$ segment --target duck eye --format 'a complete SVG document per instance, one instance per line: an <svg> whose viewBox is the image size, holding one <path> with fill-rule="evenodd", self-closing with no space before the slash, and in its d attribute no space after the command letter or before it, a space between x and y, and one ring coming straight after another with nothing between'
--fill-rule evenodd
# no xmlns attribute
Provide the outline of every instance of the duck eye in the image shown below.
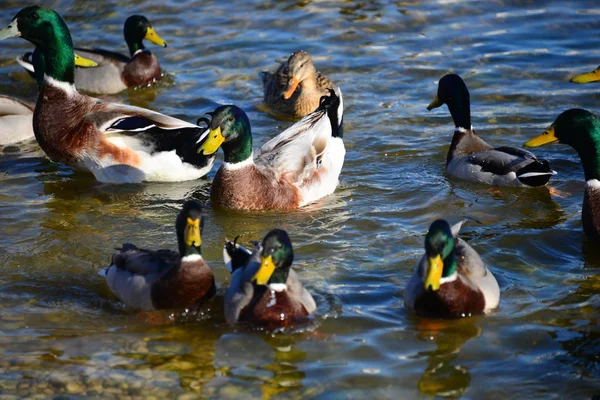
<svg viewBox="0 0 600 400"><path fill-rule="evenodd" d="M39 15L37 13L33 13L31 16L31 17L33 20L37 20L39 19Z"/></svg>
<svg viewBox="0 0 600 400"><path fill-rule="evenodd" d="M231 116L229 117L228 117L227 121L229 122L233 122L234 120L235 119Z"/></svg>

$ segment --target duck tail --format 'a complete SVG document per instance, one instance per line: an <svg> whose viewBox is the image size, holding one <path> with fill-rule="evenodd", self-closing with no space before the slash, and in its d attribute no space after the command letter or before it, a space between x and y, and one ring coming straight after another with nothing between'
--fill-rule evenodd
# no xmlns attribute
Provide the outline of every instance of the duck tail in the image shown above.
<svg viewBox="0 0 600 400"><path fill-rule="evenodd" d="M330 121L332 132L332 136L335 137L343 138L343 99L341 89L337 87L334 89L329 89L329 95L320 97L320 101L319 106L316 111L325 111Z"/></svg>
<svg viewBox="0 0 600 400"><path fill-rule="evenodd" d="M551 176L556 175L556 172L550 168L549 162L546 160L541 160L535 159L530 163L517 171L517 177L521 183L530 186L534 187L539 186L544 186L549 180Z"/></svg>
<svg viewBox="0 0 600 400"><path fill-rule="evenodd" d="M243 267L247 265L251 257L252 252L237 243L239 236L238 236L232 241L227 241L224 246L223 251L223 258L227 268L231 274L238 269Z"/></svg>

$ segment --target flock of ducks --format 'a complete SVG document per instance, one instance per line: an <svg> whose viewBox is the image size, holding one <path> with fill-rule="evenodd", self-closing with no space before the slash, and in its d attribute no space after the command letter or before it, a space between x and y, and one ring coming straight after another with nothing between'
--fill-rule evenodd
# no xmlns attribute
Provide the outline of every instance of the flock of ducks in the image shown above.
<svg viewBox="0 0 600 400"><path fill-rule="evenodd" d="M0 34L0 40L19 36L35 45L35 50L17 59L36 79L40 90L35 108L10 97L0 96L0 146L34 138L50 159L93 174L100 182L123 183L193 180L211 171L218 149L223 149L224 159L211 184L210 201L214 206L237 210L292 210L313 202L335 191L345 158L343 135L343 100L341 90L316 69L309 53L296 51L272 73L263 71L264 102L276 113L299 121L260 147L253 150L251 126L245 111L234 105L221 105L194 124L150 110L106 101L80 93L111 94L129 88L150 85L163 77L157 57L144 47L143 40L167 47L146 18L132 15L125 21L124 34L130 56L106 50L74 47L69 30L60 15L48 8L33 6L23 8ZM216 295L215 276L202 257L203 206L193 199L185 203L174 222L179 251L163 250L153 251L126 244L113 255L111 265L101 271L111 291L125 304L138 310L179 309L201 304ZM291 268L294 257L291 239L285 230L273 229L251 251L234 241L225 243L222 256L232 278L224 299L225 320L230 323L243 322L270 328L287 327L313 314L318 306ZM405 306L427 316L454 317L487 312L499 306L499 285L476 251L458 236L462 222L451 227L447 221L439 219L432 223L425 238L425 252L404 292ZM478 136L471 125L469 90L457 74L449 74L440 79L437 94L428 110L447 104L456 127L446 162L447 173L462 179L495 186L533 187L546 185L554 173L547 160L541 160L527 150L510 146L492 147ZM593 113L574 108L561 114L546 132L525 144L528 148L554 142L569 144L579 153L587 181L582 216L585 233L592 240L600 240L600 122ZM600 80L600 69L573 79L577 84Z"/></svg>

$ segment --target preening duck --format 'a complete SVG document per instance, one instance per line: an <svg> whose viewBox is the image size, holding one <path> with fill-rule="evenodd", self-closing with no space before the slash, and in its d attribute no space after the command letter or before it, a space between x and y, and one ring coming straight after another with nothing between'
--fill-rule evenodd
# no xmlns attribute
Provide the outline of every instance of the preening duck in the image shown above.
<svg viewBox="0 0 600 400"><path fill-rule="evenodd" d="M430 110L446 104L454 120L455 130L451 145L447 155L446 168L448 174L465 180L497 186L514 186L527 187L542 186L546 184L552 175L556 174L550 167L548 161L538 159L533 153L517 147L505 146L494 148L477 136L471 124L470 101L469 91L461 77L455 74L446 74L439 82L437 95L434 100L426 109Z"/></svg>
<svg viewBox="0 0 600 400"><path fill-rule="evenodd" d="M206 174L211 168L215 157L207 157L194 151L199 138L205 130L193 124L146 109L121 104L106 102L78 93L74 86L73 48L70 33L62 18L54 10L31 5L19 11L7 28L0 31L0 40L12 37L19 36L33 43L39 50L39 57L34 57L36 77L41 88L33 119L33 129L39 145L53 161L64 163L78 169L90 171L100 182L127 183L147 181L180 181L196 179Z"/></svg>
<svg viewBox="0 0 600 400"><path fill-rule="evenodd" d="M578 154L582 163L586 182L582 211L582 223L585 235L591 240L600 242L600 121L597 116L590 112L582 109L570 109L561 113L554 122L545 132L524 144L529 147L536 147L551 143L563 143L572 147Z"/></svg>
<svg viewBox="0 0 600 400"><path fill-rule="evenodd" d="M286 231L279 229L274 229L268 233L252 252L235 242L226 242L223 252L224 261L232 275L230 284L225 297L225 317L228 323L245 322L270 328L286 327L313 313L316 309L316 304L310 293L304 288L297 275L291 268L294 257L291 241Z"/></svg>
<svg viewBox="0 0 600 400"><path fill-rule="evenodd" d="M85 58L95 61L98 66L92 69L88 68L75 68L74 83L78 91L105 95L117 93L129 88L133 88L150 85L162 78L162 74L159 62L156 56L144 47L143 40L145 39L165 48L167 44L156 32L146 17L139 15L132 15L124 23L124 33L125 41L129 49L130 56L120 53L103 49L76 47L75 52ZM33 72L35 68L31 57L32 53L27 53L23 56L16 59L28 71Z"/></svg>
<svg viewBox="0 0 600 400"><path fill-rule="evenodd" d="M260 73L264 89L264 103L279 114L295 119L301 118L312 112L319 106L320 98L328 93L329 89L335 88L332 82L324 75L316 70L311 56L306 51L297 51L292 54L286 62L281 63L275 73L264 71Z"/></svg>
<svg viewBox="0 0 600 400"><path fill-rule="evenodd" d="M425 253L420 260L404 292L404 306L424 315L438 317L461 317L489 311L497 307L499 303L500 293L498 284L492 273L485 265L478 253L468 244L457 236L463 223L457 223L451 228L447 221L439 219L433 222L425 238Z"/></svg>
<svg viewBox="0 0 600 400"><path fill-rule="evenodd" d="M154 251L141 249L131 244L126 244L113 255L111 265L101 271L101 275L105 276L108 286L118 299L130 307L141 310L185 308L199 304L213 297L216 291L213 273L203 259L201 250L203 221L200 203L191 199L184 204L176 220L176 230L179 251L165 250Z"/></svg>
<svg viewBox="0 0 600 400"><path fill-rule="evenodd" d="M213 113L208 136L199 150L209 157L221 147L224 153L224 162L213 179L211 190L211 200L213 204L229 209L250 210L294 209L312 202L332 193L337 186L345 155L345 149L343 141L343 103L341 91L338 87L322 98L318 109L266 143L253 154L250 123L247 116L243 110L233 105L220 106Z"/></svg>

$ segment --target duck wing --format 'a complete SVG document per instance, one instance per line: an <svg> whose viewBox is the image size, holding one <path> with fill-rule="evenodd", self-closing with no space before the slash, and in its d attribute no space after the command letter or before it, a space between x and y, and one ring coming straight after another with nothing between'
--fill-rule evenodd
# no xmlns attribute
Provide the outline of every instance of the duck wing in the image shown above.
<svg viewBox="0 0 600 400"><path fill-rule="evenodd" d="M336 135L341 128L341 114L338 119L338 107L334 107L333 104L339 105L341 97L341 91L337 88L336 91L331 90L330 96L323 96L320 106L313 112L306 116L274 138L265 143L256 153L254 157L255 162L258 166L272 170L279 177L283 176L291 182L296 183L301 182L312 175L321 164L323 156L326 152L332 137ZM335 108L336 112L330 111Z"/></svg>
<svg viewBox="0 0 600 400"><path fill-rule="evenodd" d="M102 65L108 63L117 64L126 64L130 61L130 57L124 54L108 50L96 48L74 48L74 52L86 58L88 58L98 63L98 65Z"/></svg>
<svg viewBox="0 0 600 400"><path fill-rule="evenodd" d="M521 183L531 186L541 186L547 183L551 176L556 173L551 169L547 160L540 160L532 153L526 150L515 147L507 146L503 146L494 149L473 153L468 156L468 162L481 167L482 171L492 173L498 175L505 175L514 172Z"/></svg>
<svg viewBox="0 0 600 400"><path fill-rule="evenodd" d="M158 250L156 251L141 249L131 244L124 244L113 256L111 264L120 270L124 270L132 274L139 275L150 276L157 280L166 275L172 269L178 267L181 263L181 258L178 252L170 250Z"/></svg>
<svg viewBox="0 0 600 400"><path fill-rule="evenodd" d="M308 313L308 314L312 314L316 309L316 303L313 298L311 294L305 289L294 270L290 269L288 276L287 283L287 290L290 296L295 300L302 304Z"/></svg>

